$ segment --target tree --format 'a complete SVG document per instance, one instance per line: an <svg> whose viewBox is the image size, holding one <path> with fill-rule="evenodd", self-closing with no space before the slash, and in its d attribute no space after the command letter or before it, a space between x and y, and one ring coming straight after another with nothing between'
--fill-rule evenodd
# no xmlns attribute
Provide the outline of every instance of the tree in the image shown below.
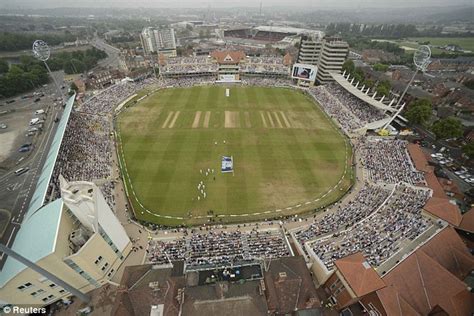
<svg viewBox="0 0 474 316"><path fill-rule="evenodd" d="M351 74L354 72L355 68L354 62L351 60L349 59L345 61L342 66L342 71L345 71Z"/></svg>
<svg viewBox="0 0 474 316"><path fill-rule="evenodd" d="M391 83L387 80L385 80L378 83L376 90L378 95L388 96L390 92L391 88Z"/></svg>
<svg viewBox="0 0 474 316"><path fill-rule="evenodd" d="M464 154L466 154L469 158L470 159L474 159L474 142L472 141L471 141L462 148Z"/></svg>
<svg viewBox="0 0 474 316"><path fill-rule="evenodd" d="M0 74L2 74L8 72L9 68L9 63L2 59L0 59Z"/></svg>
<svg viewBox="0 0 474 316"><path fill-rule="evenodd" d="M427 123L431 117L432 113L432 106L430 100L426 99L419 99L412 103L408 109L405 114L406 118L413 124L419 124L423 125Z"/></svg>
<svg viewBox="0 0 474 316"><path fill-rule="evenodd" d="M388 70L389 66L385 64L383 64L377 63L373 65L373 70L382 72L386 72Z"/></svg>
<svg viewBox="0 0 474 316"><path fill-rule="evenodd" d="M461 122L456 118L451 116L444 119L440 119L433 124L432 129L433 132L439 140L440 139L457 138L462 136L463 132L463 128Z"/></svg>
<svg viewBox="0 0 474 316"><path fill-rule="evenodd" d="M73 81L70 86L70 90L76 92L78 91L78 87L77 86Z"/></svg>
<svg viewBox="0 0 474 316"><path fill-rule="evenodd" d="M362 69L358 68L355 68L354 73L353 71L352 75L354 78L354 82L363 82L365 78L365 75Z"/></svg>

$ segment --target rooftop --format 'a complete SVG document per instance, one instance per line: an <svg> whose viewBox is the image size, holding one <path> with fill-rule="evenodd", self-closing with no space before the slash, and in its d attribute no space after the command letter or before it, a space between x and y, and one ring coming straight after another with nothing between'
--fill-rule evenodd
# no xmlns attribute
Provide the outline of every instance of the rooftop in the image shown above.
<svg viewBox="0 0 474 316"><path fill-rule="evenodd" d="M353 254L335 261L335 265L358 298L384 287L385 284L377 273L365 259L362 253L358 252L358 253Z"/></svg>
<svg viewBox="0 0 474 316"><path fill-rule="evenodd" d="M297 256L293 257L284 257L270 261L267 267L268 271L264 272L268 307L270 312L275 312L281 314L290 313L297 310L301 310L319 308L321 304L319 299L311 276L303 256Z"/></svg>
<svg viewBox="0 0 474 316"><path fill-rule="evenodd" d="M24 220L12 246L12 250L25 257L31 261L36 262L54 252L55 248L57 235L59 228L63 203L62 199L58 199L29 214L29 217ZM0 287L4 286L9 280L26 268L26 266L9 256L7 258L4 266L0 273Z"/></svg>
<svg viewBox="0 0 474 316"><path fill-rule="evenodd" d="M377 291L384 306L393 306L400 301L404 301L419 314L427 315L433 310L441 309L450 315L467 315L474 310L474 295L468 292L466 284L459 279L474 269L474 260L464 244L453 228L447 227L426 244L410 255L384 277L383 281L397 293L397 295L384 295L383 291Z"/></svg>

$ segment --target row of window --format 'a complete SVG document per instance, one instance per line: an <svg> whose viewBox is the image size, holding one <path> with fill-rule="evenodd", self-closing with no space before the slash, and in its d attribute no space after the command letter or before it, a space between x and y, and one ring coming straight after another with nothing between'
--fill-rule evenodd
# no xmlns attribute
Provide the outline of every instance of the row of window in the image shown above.
<svg viewBox="0 0 474 316"><path fill-rule="evenodd" d="M34 285L30 282L26 282L26 283L21 285L16 288L21 291L23 291L22 292L26 290L34 287ZM39 288L30 293L31 296L36 297L46 292L41 288ZM56 296L52 294L46 296L41 299L44 303L50 302L56 298ZM55 283L50 283L49 288L53 289L58 287ZM46 278L41 278L39 282L43 283L48 279ZM59 293L63 294L67 292L63 289L59 289Z"/></svg>

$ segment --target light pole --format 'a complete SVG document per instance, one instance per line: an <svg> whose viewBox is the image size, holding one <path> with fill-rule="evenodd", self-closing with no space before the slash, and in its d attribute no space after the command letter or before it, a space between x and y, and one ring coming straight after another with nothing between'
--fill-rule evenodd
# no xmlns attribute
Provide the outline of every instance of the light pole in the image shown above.
<svg viewBox="0 0 474 316"><path fill-rule="evenodd" d="M418 48L418 50L414 52L413 61L416 69L413 75L394 107L401 106L400 107L389 121L383 126L382 131L384 131L399 114L406 104L400 105L406 93L417 75L418 71L424 72L429 64L430 63L431 51L430 47L426 45L423 45Z"/></svg>
<svg viewBox="0 0 474 316"><path fill-rule="evenodd" d="M64 104L65 100L62 92L56 79L53 75L46 61L50 58L50 49L46 42L42 40L36 40L33 44L32 50L34 55L38 60L43 61L44 64L49 74L52 78L55 85L58 93L62 100L62 104Z"/></svg>

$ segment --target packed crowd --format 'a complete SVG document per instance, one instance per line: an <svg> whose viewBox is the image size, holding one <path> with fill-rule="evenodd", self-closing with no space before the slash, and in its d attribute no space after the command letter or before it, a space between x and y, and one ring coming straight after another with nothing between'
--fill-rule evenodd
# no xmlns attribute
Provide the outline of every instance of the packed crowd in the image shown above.
<svg viewBox="0 0 474 316"><path fill-rule="evenodd" d="M361 158L361 164L366 172L369 179L375 182L392 183L405 182L415 185L424 182L424 177L422 173L416 170L412 163L407 150L407 141L394 139L385 140L379 139L368 140L364 139L357 145Z"/></svg>
<svg viewBox="0 0 474 316"><path fill-rule="evenodd" d="M350 93L338 84L334 83L326 85L326 90L335 97L361 121L364 125L368 123L383 119L385 116L383 112L361 100L355 96Z"/></svg>
<svg viewBox="0 0 474 316"><path fill-rule="evenodd" d="M236 265L265 258L273 258L291 255L281 230L271 230L259 231L255 229L248 232L234 231L229 232L225 231L216 232L212 231L201 234L199 233L192 233L191 235L171 240L154 240L150 242L147 251L147 261L157 264L163 264L177 260L184 260L188 269L208 267L225 266Z"/></svg>
<svg viewBox="0 0 474 316"><path fill-rule="evenodd" d="M280 57L248 57L245 63L240 64L240 70L246 73L266 73L285 74L289 74L289 67L283 64L283 59Z"/></svg>
<svg viewBox="0 0 474 316"><path fill-rule="evenodd" d="M77 111L95 115L108 115L113 114L113 110L119 103L143 88L146 86L157 82L156 79L148 79L138 82L123 82L112 86L102 91L85 102L78 107Z"/></svg>
<svg viewBox="0 0 474 316"><path fill-rule="evenodd" d="M405 240L413 240L419 236L433 225L432 221L421 214L421 210L429 197L429 191L422 189L410 187L402 184L398 185L394 193L383 207L372 215L366 218L349 229L341 232L336 236L320 239L311 244L313 250L329 269L333 268L334 261L338 259L359 251L363 252L368 261L372 266L377 267L393 255L402 247Z"/></svg>
<svg viewBox="0 0 474 316"><path fill-rule="evenodd" d="M109 205L113 208L115 204L113 192L114 184L112 177L112 156L114 145L112 135L113 129L111 117L113 110L119 103L137 91L150 84L157 83L152 79L148 79L138 83L125 82L115 85L94 96L81 105L71 113L63 138L51 179L48 192L50 197L55 198L59 197L59 182L58 178L61 173L67 181L97 181L102 192Z"/></svg>
<svg viewBox="0 0 474 316"><path fill-rule="evenodd" d="M294 87L289 79L277 78L244 78L242 81L243 86L244 85L261 86L270 87Z"/></svg>
<svg viewBox="0 0 474 316"><path fill-rule="evenodd" d="M311 87L308 91L311 96L319 103L324 110L329 116L337 121L343 130L347 133L352 133L363 126L362 122L350 112L347 108L343 106L341 102L326 89L326 86Z"/></svg>
<svg viewBox="0 0 474 316"><path fill-rule="evenodd" d="M295 236L302 246L306 242L325 235L337 233L339 231L350 227L364 219L377 210L385 201L389 197L390 191L377 186L367 184L360 190L353 200L350 201L347 205L341 206L337 206L335 211L324 216L306 228L295 233Z"/></svg>

